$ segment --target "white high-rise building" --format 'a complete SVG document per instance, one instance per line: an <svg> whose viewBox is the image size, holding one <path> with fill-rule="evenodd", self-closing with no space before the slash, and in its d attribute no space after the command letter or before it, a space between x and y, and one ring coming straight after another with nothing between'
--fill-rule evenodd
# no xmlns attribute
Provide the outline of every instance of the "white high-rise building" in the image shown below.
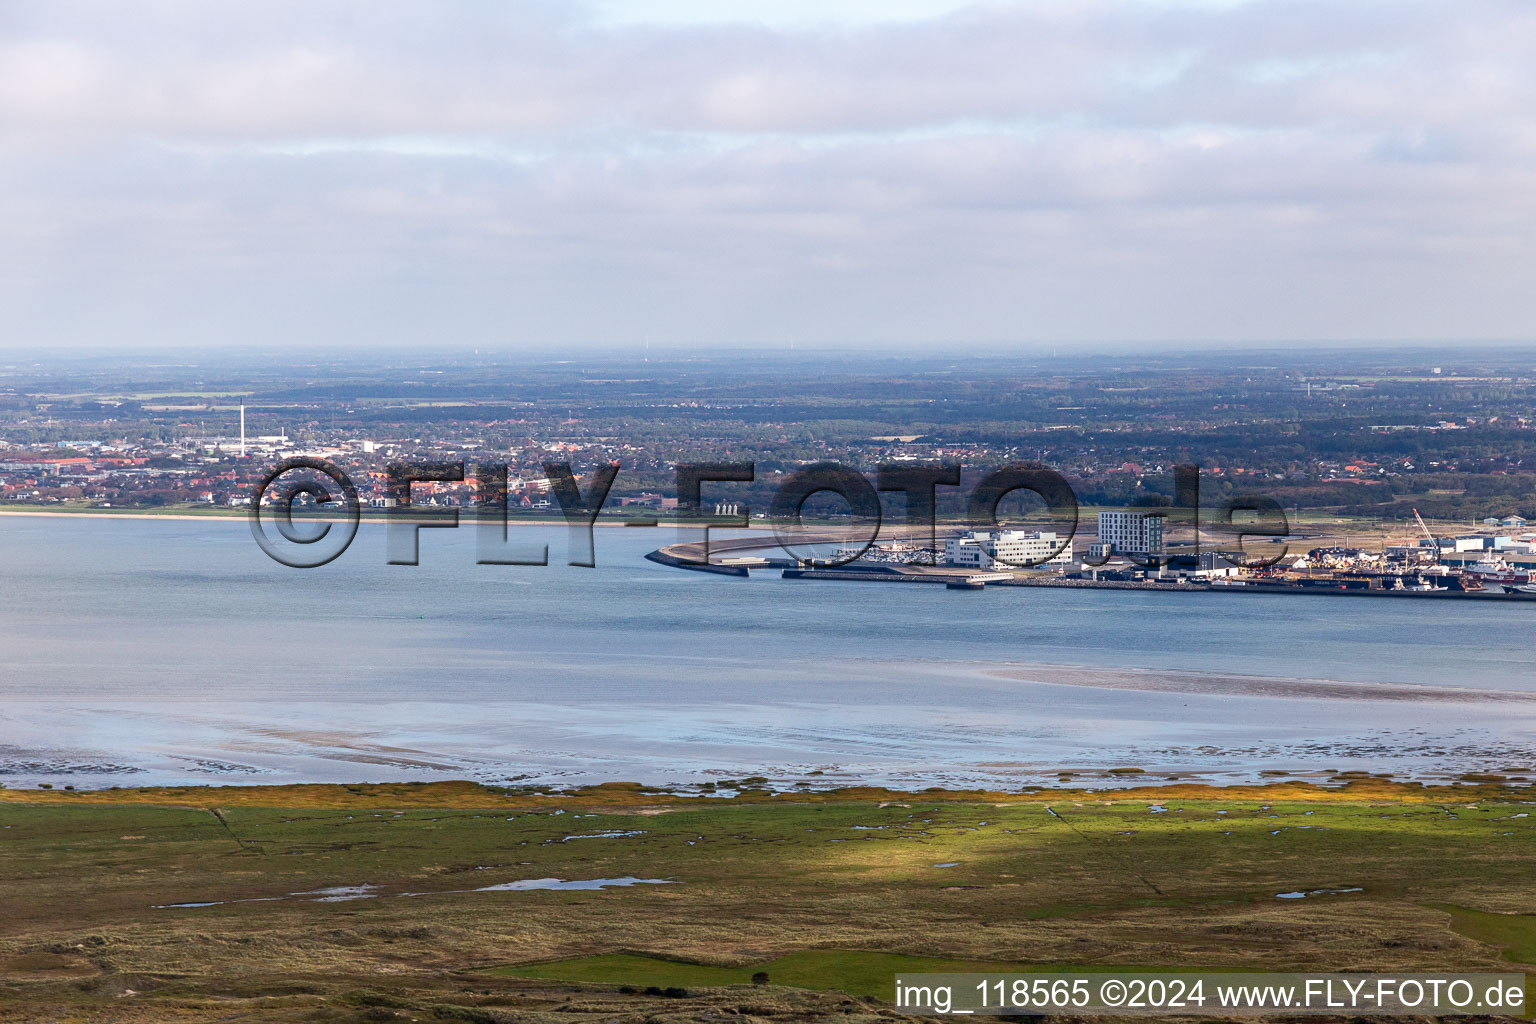
<svg viewBox="0 0 1536 1024"><path fill-rule="evenodd" d="M1101 543L1110 545L1114 554L1161 554L1164 550L1164 513L1156 510L1107 510L1098 512L1098 536Z"/></svg>
<svg viewBox="0 0 1536 1024"><path fill-rule="evenodd" d="M973 530L945 541L945 562L947 566L990 571L1028 568L1035 565L1052 566L1068 564L1072 561L1071 543L1064 544L1055 532L996 531L992 532Z"/></svg>

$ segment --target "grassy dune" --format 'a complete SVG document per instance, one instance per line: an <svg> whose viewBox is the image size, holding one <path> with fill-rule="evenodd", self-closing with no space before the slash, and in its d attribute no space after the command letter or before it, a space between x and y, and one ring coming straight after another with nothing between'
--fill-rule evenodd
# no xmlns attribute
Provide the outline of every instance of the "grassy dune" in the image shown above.
<svg viewBox="0 0 1536 1024"><path fill-rule="evenodd" d="M170 1021L248 1018L261 1021L622 1019L732 1012L845 1019L876 1013L881 984L922 957L963 964L1227 969L1504 970L1536 960L1532 791L1493 784L1427 788L1366 780L1333 789L1300 784L1221 789L1194 786L1014 794L857 790L712 799L652 793L625 783L564 794L490 789L469 784L137 790L78 793L0 791L0 1020ZM592 880L627 877L669 882L584 890L476 891L526 879ZM689 989L686 999L619 991L619 986ZM1278 893L1361 889L1285 900ZM770 974L768 987L747 984L759 969Z"/></svg>

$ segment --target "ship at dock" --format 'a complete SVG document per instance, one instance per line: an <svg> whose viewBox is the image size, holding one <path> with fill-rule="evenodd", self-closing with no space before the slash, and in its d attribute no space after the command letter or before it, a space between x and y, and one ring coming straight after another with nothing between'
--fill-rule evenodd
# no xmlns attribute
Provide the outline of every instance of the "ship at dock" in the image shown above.
<svg viewBox="0 0 1536 1024"><path fill-rule="evenodd" d="M1489 557L1465 567L1465 572L1478 577L1485 584L1491 586L1530 585L1533 581L1532 574L1527 570L1519 569L1504 559L1496 557Z"/></svg>

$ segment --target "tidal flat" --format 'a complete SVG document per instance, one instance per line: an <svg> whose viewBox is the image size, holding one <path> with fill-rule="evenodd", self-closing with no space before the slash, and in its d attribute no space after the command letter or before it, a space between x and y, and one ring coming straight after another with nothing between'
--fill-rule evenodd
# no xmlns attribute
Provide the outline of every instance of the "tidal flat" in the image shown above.
<svg viewBox="0 0 1536 1024"><path fill-rule="evenodd" d="M789 581L768 573L739 581L665 568L644 558L673 531L597 530L597 568L570 567L564 527L527 527L526 541L550 546L551 566L478 566L473 530L429 531L419 567L389 566L384 529L365 527L343 559L307 574L272 562L240 521L166 522L59 517L0 517L0 694L0 781L15 788L451 780L579 785L623 778L679 786L728 777L767 775L784 784L1011 789L1056 782L1058 768L1083 773L1137 767L1213 783L1256 782L1265 771L1364 771L1441 782L1471 771L1526 775L1536 763L1536 686L1527 639L1536 605L1355 601L1345 616L1334 603L1260 594L1243 597L1013 588L985 593Z"/></svg>
<svg viewBox="0 0 1536 1024"><path fill-rule="evenodd" d="M0 1020L182 1021L571 1020L695 1019L720 1014L797 1020L891 1016L884 987L895 970L1005 965L1044 969L1168 968L1385 971L1521 970L1536 954L1536 910L1529 886L1536 869L1536 791L1495 781L1435 787L1360 778L1341 785L1155 786L1124 790L1043 789L1025 793L857 788L783 794L742 787L730 798L690 796L623 782L563 792L461 783L60 791L0 790Z"/></svg>

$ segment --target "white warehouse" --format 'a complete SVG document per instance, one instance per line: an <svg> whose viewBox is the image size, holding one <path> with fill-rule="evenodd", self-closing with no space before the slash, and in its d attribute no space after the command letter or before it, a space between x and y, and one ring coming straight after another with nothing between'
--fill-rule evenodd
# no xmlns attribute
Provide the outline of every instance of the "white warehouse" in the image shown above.
<svg viewBox="0 0 1536 1024"><path fill-rule="evenodd" d="M1071 542L1064 543L1055 532L998 531L994 532L972 530L945 541L945 562L947 566L990 571L1028 568L1034 565L1064 565L1072 562Z"/></svg>

